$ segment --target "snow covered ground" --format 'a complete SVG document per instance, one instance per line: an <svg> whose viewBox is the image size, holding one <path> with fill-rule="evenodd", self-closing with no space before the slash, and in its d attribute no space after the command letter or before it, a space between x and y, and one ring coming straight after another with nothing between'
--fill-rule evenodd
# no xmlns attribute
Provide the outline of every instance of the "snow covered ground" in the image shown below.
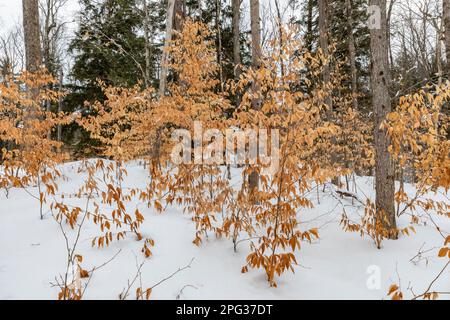
<svg viewBox="0 0 450 320"><path fill-rule="evenodd" d="M386 294L391 284L400 282L406 297L410 296L409 287L420 294L442 269L446 261L437 257L437 253L444 241L431 223L414 227L418 233L408 237L403 236L397 241L384 241L382 250L377 250L371 240L352 233L345 233L340 226L342 207L330 191L320 192L320 205L315 192L310 193L316 207L299 215L302 230L319 227L320 239L312 244L304 243L298 255L299 266L295 267L295 274L287 273L278 280L278 288L269 288L263 270L252 270L245 275L240 272L249 250L247 243L242 243L235 254L231 241L211 237L200 247L193 246L195 227L189 215L183 214L180 207L169 207L166 213L159 214L141 204L131 204L140 208L146 219L141 229L144 235L155 239L154 256L147 260L142 270L142 283L144 288L150 287L192 261L191 267L179 273L156 288L151 295L154 299L387 299ZM59 289L50 285L56 276L64 273L66 261L66 251L64 239L58 225L48 211L43 222L39 218L38 201L32 198L24 189L12 189L8 198L2 190L0 196L0 299L56 299ZM88 270L109 260L121 250L116 258L94 274L85 295L85 299L116 299L136 273L137 265L145 260L141 252L142 244L131 237L103 249L91 248L91 239L98 234L98 227L87 224L83 230L77 252L84 256L83 267ZM77 199L70 199L67 195L74 192L83 181L83 176L77 173L78 162L63 165L59 193L65 193L67 202L77 203ZM137 163L127 165L128 175L124 185L130 187L145 186L147 178L146 171ZM374 196L372 178L357 178L358 194L363 200L365 195ZM435 285L433 290L450 291L450 275L447 271ZM444 234L450 232L450 219L442 217L432 217L440 225ZM351 209L351 200L344 200L348 210L363 213L363 207ZM403 216L399 222L400 228L409 225L409 217ZM420 259L414 258L421 247L426 252ZM407 192L413 195L413 188L407 185ZM235 170L232 175L238 180L239 172ZM437 194L438 199L444 200L446 196ZM29 192L36 194L36 190L30 187ZM134 290L130 297L134 298Z"/></svg>

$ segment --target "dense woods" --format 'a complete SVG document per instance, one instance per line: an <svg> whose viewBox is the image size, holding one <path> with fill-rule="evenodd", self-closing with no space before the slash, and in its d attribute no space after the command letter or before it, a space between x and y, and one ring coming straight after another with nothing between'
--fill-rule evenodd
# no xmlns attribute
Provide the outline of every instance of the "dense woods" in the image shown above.
<svg viewBox="0 0 450 320"><path fill-rule="evenodd" d="M38 203L41 220L48 209L67 241L67 268L55 282L60 300L83 300L84 289L70 277L71 268L78 268L82 279L90 279L90 270L85 270L77 236L74 240L66 235L79 232L90 222L98 232L91 245L100 249L130 238L139 242L144 257L150 260L158 243L140 229L146 218L143 206L162 214L172 206L182 206L194 223L193 245L205 247L212 237L231 242L235 252L246 245L248 253L242 264L242 274L261 268L270 287L279 287L278 279L301 264L303 245L320 240L319 228L304 228L302 213L315 206L309 195L320 204L320 194L327 193L339 202L348 201L361 207L361 215L352 217L344 204L339 213L342 232L354 232L374 241L376 251L387 241L411 236L430 214L450 219L450 144L449 140L450 94L450 0L389 1L385 0L210 0L80 0L75 32L69 35L63 11L69 0L23 0L23 24L3 34L0 40L0 186L7 195L11 188L26 189ZM57 193L62 176L60 164L81 160L80 172L86 177L72 192L82 204L71 206ZM444 264L441 274L450 272L450 234L433 221L433 227L441 238L438 255ZM138 161L148 174L146 185L124 186L129 161ZM374 198L360 194L355 181L357 176L374 178ZM410 295L414 299L436 299L450 294L430 287L423 292ZM394 299L404 299L407 290L394 282L386 294ZM135 287L137 300L151 299L153 288ZM415 196L406 194L405 184L414 186ZM253 154L254 145L265 153ZM182 156L182 162L173 162L174 156ZM398 223L406 214L409 222ZM129 288L121 298L130 297Z"/></svg>

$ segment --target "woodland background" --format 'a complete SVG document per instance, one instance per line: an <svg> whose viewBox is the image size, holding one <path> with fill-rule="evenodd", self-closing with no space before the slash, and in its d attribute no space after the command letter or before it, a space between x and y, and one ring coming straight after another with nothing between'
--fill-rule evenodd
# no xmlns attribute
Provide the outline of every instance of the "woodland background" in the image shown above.
<svg viewBox="0 0 450 320"><path fill-rule="evenodd" d="M23 20L15 24L9 18L0 34L0 109L1 187L5 192L4 204L14 202L14 193L27 194L38 202L41 221L51 216L62 231L67 253L65 270L52 284L61 299L82 299L97 267L86 270L78 244L87 220L99 229L91 238L92 247L105 248L132 235L141 245L144 258L152 258L156 241L141 229L147 216L142 205L160 214L175 205L190 215L195 228L194 245L202 246L213 238L231 240L235 253L243 243L250 245L241 273L263 268L269 287L278 287L278 278L298 267L301 244L320 240L320 227L302 228L303 212L320 205L324 195L332 196L342 229L372 240L376 248L382 249L384 241L395 241L416 233L416 226L433 228L440 241L433 248L444 265L431 283L420 293L409 290L410 298L436 299L448 295L448 288L434 289L437 280L449 274L450 238L448 231L450 172L449 143L450 55L450 0L387 1L383 0L291 0L287 1L195 0L79 0L77 6L70 0L20 0ZM232 166L170 165L171 133L178 128L193 130L193 121L202 121L205 128L279 128L281 165L275 175L264 175L262 163ZM133 289L137 299L150 299L154 288L136 284L143 267L139 265L136 276L119 298L127 299ZM149 175L144 186L127 180L128 168L136 163ZM408 289L395 282L386 291L394 299L403 299ZM371 194L358 194L358 182L364 176L374 180ZM75 169L84 179L70 185ZM71 176L63 173L77 160ZM207 145L207 141L193 139L192 144ZM0 4L11 9L9 1ZM374 18L380 27L372 27ZM79 278L88 279L82 286ZM424 254L421 247L416 257Z"/></svg>

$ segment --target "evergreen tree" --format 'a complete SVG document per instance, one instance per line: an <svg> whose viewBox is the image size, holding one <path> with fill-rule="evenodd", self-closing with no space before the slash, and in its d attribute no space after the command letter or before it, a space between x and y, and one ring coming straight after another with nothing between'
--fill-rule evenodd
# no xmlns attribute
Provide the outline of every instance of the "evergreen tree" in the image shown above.
<svg viewBox="0 0 450 320"><path fill-rule="evenodd" d="M64 104L68 112L81 111L84 115L91 112L84 109L84 102L103 101L104 97L98 82L100 80L106 85L129 87L144 81L146 73L145 42L143 27L144 15L140 0L105 0L101 1L85 0L80 0L81 12L78 29L69 47L69 51L74 57L74 63L71 73L72 83L67 86L70 93L65 99ZM85 144L96 145L90 139L88 134L77 125L74 124L64 130L64 140L71 143L77 150L84 149ZM151 59L150 74L156 74L156 57L160 53L156 45L152 45L150 49ZM154 4L150 2L149 10L152 14L149 20L153 20ZM152 25L151 31L157 28Z"/></svg>
<svg viewBox="0 0 450 320"><path fill-rule="evenodd" d="M144 79L145 74L144 39L138 32L143 26L143 16L137 7L137 0L105 0L100 2L89 0L81 0L81 9L83 13L80 18L79 27L69 49L75 60L71 75L78 85L78 99L81 105L85 100L101 99L101 91L98 85L98 80L102 81L107 85L122 86L129 87Z"/></svg>

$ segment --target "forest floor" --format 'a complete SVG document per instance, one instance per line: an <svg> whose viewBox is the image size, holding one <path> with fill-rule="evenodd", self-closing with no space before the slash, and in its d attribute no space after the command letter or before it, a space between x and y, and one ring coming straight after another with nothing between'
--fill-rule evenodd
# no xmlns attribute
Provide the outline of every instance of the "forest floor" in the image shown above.
<svg viewBox="0 0 450 320"><path fill-rule="evenodd" d="M129 209L133 211L138 207L145 217L141 230L144 237L150 237L155 240L152 257L146 260L141 252L142 244L131 236L102 249L91 247L92 238L99 235L98 227L88 222L83 228L77 252L83 256L83 267L88 270L101 265L115 256L113 260L93 274L85 294L85 299L117 299L136 274L138 266L144 261L141 276L142 286L147 289L190 263L190 268L181 271L154 289L152 299L388 299L387 293L391 285L398 282L407 298L412 296L411 288L417 293L422 293L442 269L446 261L436 256L444 241L430 219L441 226L441 232L448 235L450 231L450 219L424 214L421 224L415 227L417 233L410 236L402 235L398 241L385 240L381 250L377 249L370 238L361 238L358 233L345 233L340 225L343 208L355 219L364 213L364 207L357 201L347 198L342 199L328 186L324 193L321 187L318 196L315 190L309 195L316 207L299 213L300 229L305 230L318 227L320 239L310 244L305 242L297 255L298 265L295 269L295 274L287 273L278 278L278 288L269 288L263 270L251 270L246 274L241 273L249 248L249 243L243 241L235 254L231 240L210 237L198 248L191 242L195 237L195 226L188 214L183 214L183 208L175 206L168 207L165 213L159 214L140 203L131 203ZM50 286L56 277L64 273L66 264L66 247L63 234L47 207L44 221L39 218L39 202L28 194L38 194L36 188L10 190L8 197L1 190L0 199L0 299L56 299L60 289ZM63 194L67 203L82 206L82 200L70 197L83 182L83 176L77 172L78 162L66 164L61 168L63 176L59 181L59 195ZM135 161L127 165L128 174L123 187L145 187L147 176L145 169ZM374 199L373 179L368 177L356 177L357 196L365 203L366 196ZM433 286L434 290L450 292L450 271L443 274ZM399 218L399 227L409 226L410 217L406 214ZM233 183L239 184L240 171L233 168ZM446 202L449 196L441 192L432 196ZM406 192L411 196L415 188L406 184ZM134 298L135 286L131 291L130 299Z"/></svg>

